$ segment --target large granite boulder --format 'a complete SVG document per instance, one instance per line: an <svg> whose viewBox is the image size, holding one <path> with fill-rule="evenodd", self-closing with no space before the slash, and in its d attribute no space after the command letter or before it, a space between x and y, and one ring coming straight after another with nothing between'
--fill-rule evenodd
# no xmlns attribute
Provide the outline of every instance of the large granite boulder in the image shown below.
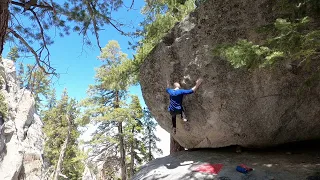
<svg viewBox="0 0 320 180"><path fill-rule="evenodd" d="M177 122L177 134L173 136L181 145L187 148L203 148L220 147L232 145L239 145L249 147L259 147L270 146L287 142L307 140L320 138L320 87L318 81L314 81L311 86L305 87L303 83L311 75L303 71L293 73L287 63L280 64L276 67L258 69L251 71L233 68L227 60L214 56L213 49L220 44L235 42L239 39L246 39L258 43L264 39L254 30L258 27L271 23L275 21L274 1L268 0L231 0L227 1L217 0L209 0L188 16L185 20L175 26L172 30L152 51L146 59L140 70L140 76L143 95L147 105L158 122L166 130L171 133L171 117L167 110L169 98L165 91L167 79L171 82L178 81L182 83L183 88L191 88L198 77L202 77L204 81L201 87L195 94L186 96L183 101L189 121L186 125L178 117Z"/></svg>
<svg viewBox="0 0 320 180"><path fill-rule="evenodd" d="M25 89L20 89L16 79L16 72L14 62L3 58L0 62L0 78L3 83L0 91L5 98L5 102L8 108L7 116L4 119L4 123L0 128L0 180L16 180L20 179L33 180L38 180L43 179L43 157L42 159L44 140L44 135L42 131L43 122L41 120L36 114L34 104L35 103L34 98L31 92Z"/></svg>

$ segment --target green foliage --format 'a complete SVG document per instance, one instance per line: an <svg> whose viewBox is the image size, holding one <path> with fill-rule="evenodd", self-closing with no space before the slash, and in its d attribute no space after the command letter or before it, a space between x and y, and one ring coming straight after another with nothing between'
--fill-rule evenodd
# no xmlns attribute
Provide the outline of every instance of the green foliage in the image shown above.
<svg viewBox="0 0 320 180"><path fill-rule="evenodd" d="M17 72L17 82L20 88L23 88L24 84L24 80L23 79L25 74L24 71L24 66L22 62L19 62L19 67L18 65L19 69Z"/></svg>
<svg viewBox="0 0 320 180"><path fill-rule="evenodd" d="M7 113L8 109L6 101L5 103L5 98L3 94L2 93L1 91L0 94L0 114L4 117L6 117L8 112ZM2 74L0 71L0 89L2 89L3 82L3 78L5 77L1 77L1 73ZM1 60L2 62L2 58L0 55L0 63L2 63Z"/></svg>
<svg viewBox="0 0 320 180"><path fill-rule="evenodd" d="M309 61L316 54L320 47L320 29L311 29L310 24L311 18L305 17L296 22L297 23L290 22L284 19L277 19L274 25L275 25L277 36L268 40L267 45L273 48L283 52L288 59L304 61Z"/></svg>
<svg viewBox="0 0 320 180"><path fill-rule="evenodd" d="M138 43L137 48L137 53L134 60L135 71L133 71L134 77L137 82L138 80L138 70L141 64L149 53L174 26L178 22L184 18L191 12L195 9L195 0L162 0L160 1L147 1L146 6L142 9L142 13L146 15L145 21L142 24L144 30L139 30L140 35L142 35L142 40Z"/></svg>
<svg viewBox="0 0 320 180"><path fill-rule="evenodd" d="M99 89L103 88L105 90L118 91L122 91L127 89L129 85L133 84L130 74L130 70L132 66L132 61L127 58L127 54L125 54L121 51L120 46L117 41L112 40L114 41L109 41L106 47L102 48L102 50L101 54L98 58L104 63L101 67L97 69L96 80L96 81L100 83L99 85ZM97 89L97 87L94 88Z"/></svg>
<svg viewBox="0 0 320 180"><path fill-rule="evenodd" d="M277 0L275 7L274 6L274 11L276 11L280 18L288 19L290 21L295 21L296 19L300 19L307 16L318 17L320 16L320 1L316 0L279 0L278 2Z"/></svg>
<svg viewBox="0 0 320 180"><path fill-rule="evenodd" d="M34 65L27 64L26 70L21 62L19 65L19 70L17 74L17 78L20 88L24 87L32 92L34 96L36 102L35 105L37 112L40 112L40 109L44 106L43 101L48 98L48 96L51 90L50 88L51 82L49 78L49 75L44 72L38 67Z"/></svg>
<svg viewBox="0 0 320 180"><path fill-rule="evenodd" d="M142 143L139 142L142 140L138 139L139 135L143 129L141 119L143 115L141 106L139 100L137 96L131 96L131 102L129 106L130 116L127 121L125 126L124 127L124 131L126 146L127 154L130 154L130 159L127 155L128 163L127 161L128 167L128 172L133 172L127 174L132 175L135 173L136 169L142 162L142 156L140 152L141 146L137 145Z"/></svg>
<svg viewBox="0 0 320 180"><path fill-rule="evenodd" d="M308 65L311 60L318 54L320 47L320 34L319 25L317 22L320 16L320 1L316 0L296 0L292 1L288 0L279 0L275 5L273 10L277 12L278 16L274 24L258 28L258 32L267 37L266 41L260 46L246 40L240 40L234 45L224 45L220 46L216 49L215 54L225 57L235 68L244 67L249 69L259 67L263 67L267 65L272 65L280 60L284 60L297 63L298 66Z"/></svg>
<svg viewBox="0 0 320 180"><path fill-rule="evenodd" d="M283 57L283 52L275 51L274 51L267 47L263 46L256 45L251 42L249 42L246 40L239 40L235 45L231 45L221 46L220 47L216 49L215 54L217 54L224 57L230 62L233 67L237 68L244 67L248 69L254 68L257 67L264 67L265 65L269 65L274 63L279 58Z"/></svg>
<svg viewBox="0 0 320 180"><path fill-rule="evenodd" d="M0 114L4 117L8 116L7 115L8 107L7 108L7 103L5 102L5 98L1 92L0 93Z"/></svg>
<svg viewBox="0 0 320 180"><path fill-rule="evenodd" d="M314 30L310 28L310 24L311 18L305 17L296 22L291 22L285 19L278 18L274 24L274 32L272 37L269 37L263 45L257 45L247 41L248 40L240 40L234 45L223 45L215 49L215 54L225 57L232 65L236 68L244 67L248 69L252 69L258 67L264 67L267 65L272 65L282 59L298 62L299 66L303 64L304 62L308 63L318 52L320 48L320 30Z"/></svg>
<svg viewBox="0 0 320 180"><path fill-rule="evenodd" d="M156 131L157 124L155 120L148 109L144 109L143 112L143 121L144 131L142 139L144 150L142 151L144 155L144 159L147 163L148 162L154 159L154 152L161 154L162 154L162 150L161 149L157 147L157 142L161 141L160 140L159 137L157 137L155 133Z"/></svg>
<svg viewBox="0 0 320 180"><path fill-rule="evenodd" d="M47 94L47 103L46 108L51 109L56 106L57 102L56 95L56 91L57 90L54 89L50 90Z"/></svg>
<svg viewBox="0 0 320 180"><path fill-rule="evenodd" d="M131 116L130 111L125 101L126 99L126 91L130 84L130 79L126 74L126 70L124 65L130 61L127 57L127 55L122 52L117 41L109 41L109 43L103 48L99 58L103 63L103 65L97 69L96 80L96 84L89 87L89 98L83 101L82 103L85 108L83 113L82 124L86 122L99 123L98 127L90 143L93 149L92 156L100 156L102 153L104 157L101 161L103 161L106 168L104 171L108 171L107 175L112 179L119 168L126 168L124 164L119 163L119 161L125 163L125 156L118 155L120 151L125 149L124 136L125 138L125 132L123 132L123 123L128 122ZM118 161L114 161L114 159L118 159ZM102 151L98 149L105 149Z"/></svg>
<svg viewBox="0 0 320 180"><path fill-rule="evenodd" d="M92 134L92 138L88 144L91 149L88 162L100 156L100 162L104 162L104 167L103 171L106 179L115 179L115 176L121 167L121 159L120 152L122 147L125 151L125 167L128 172L132 170L134 173L136 169L143 161L144 155L143 153L145 148L144 143L138 138L144 132L143 124L141 120L144 115L137 96L132 96L130 102L127 92L127 88L134 83L127 69L132 66L132 61L127 58L127 55L122 52L117 41L109 41L109 43L103 48L99 58L104 64L96 70L96 84L89 87L89 97L81 102L84 109L80 121L83 126L89 123L96 124L97 128L95 132ZM91 168L96 169L94 162Z"/></svg>
<svg viewBox="0 0 320 180"><path fill-rule="evenodd" d="M44 127L43 130L46 136L45 148L44 153L45 159L49 162L49 166L55 167L59 158L60 151L62 144L63 144L68 133L68 124L67 117L68 115L71 122L71 133L64 160L62 166L62 174L66 175L70 179L77 180L81 178L82 173L84 169L83 163L82 163L84 156L78 148L78 142L77 140L80 134L78 130L79 125L77 124L75 120L78 116L80 112L79 111L77 103L74 99L70 99L65 91L62 95L61 99L55 103L51 104L51 108L50 108L42 113L43 114L42 119L44 123Z"/></svg>
<svg viewBox="0 0 320 180"><path fill-rule="evenodd" d="M16 46L12 48L11 48L7 56L7 58L15 62L16 62L19 57L20 57L18 52L18 48Z"/></svg>

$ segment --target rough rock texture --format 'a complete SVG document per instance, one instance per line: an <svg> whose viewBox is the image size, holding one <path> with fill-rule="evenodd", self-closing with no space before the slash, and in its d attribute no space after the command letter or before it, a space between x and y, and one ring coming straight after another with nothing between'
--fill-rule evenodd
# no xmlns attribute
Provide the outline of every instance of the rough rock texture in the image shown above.
<svg viewBox="0 0 320 180"><path fill-rule="evenodd" d="M306 72L301 71L295 74L288 70L285 63L274 68L258 69L252 72L241 69L235 69L224 59L213 55L213 50L217 45L234 42L240 39L246 39L258 43L263 38L255 32L255 28L275 21L274 1L268 0L231 0L227 1L219 0L208 0L186 19L175 26L169 34L151 52L141 67L140 76L143 95L147 105L158 122L166 130L171 133L171 118L167 110L169 98L165 91L166 85L166 80L182 82L183 88L191 88L198 77L203 77L204 81L199 91L184 98L184 104L189 123L185 125L178 117L177 122L177 133L174 137L183 147L190 148L221 147L231 145L236 145L257 147L270 146L287 142L320 138L320 87L318 81L313 82L313 86L307 88L301 84L308 78Z"/></svg>
<svg viewBox="0 0 320 180"><path fill-rule="evenodd" d="M2 59L0 66L1 77L4 83L1 89L1 93L5 96L6 102L8 105L8 115L5 119L5 122L2 129L0 137L0 179L9 180L15 180L19 179L34 180L41 179L43 161L42 157L43 151L44 136L42 132L42 128L43 124L39 117L35 114L34 99L30 91L18 87L16 80L16 73L14 64L11 60Z"/></svg>
<svg viewBox="0 0 320 180"><path fill-rule="evenodd" d="M320 179L320 166L319 162L320 158L320 149L307 150L303 148L300 150L288 151L280 150L250 151L246 151L239 154L234 151L223 149L188 151L179 152L169 156L154 160L142 167L132 180L153 180L157 179L166 180L316 180ZM221 170L217 175L195 172L196 166L209 163L212 164L222 164L223 166ZM236 171L236 166L241 164L244 164L254 169L249 174L243 174Z"/></svg>
<svg viewBox="0 0 320 180"><path fill-rule="evenodd" d="M86 164L84 171L82 175L82 180L96 180L96 176L88 166Z"/></svg>
<svg viewBox="0 0 320 180"><path fill-rule="evenodd" d="M82 174L82 180L93 180L112 179L121 179L121 174L118 159L113 157L113 156L107 153L101 153L105 146L97 146L88 154L88 158L85 162L85 168L83 173ZM105 174L106 170L110 168L115 172L114 176L110 173L114 173L112 171L108 172L111 174Z"/></svg>

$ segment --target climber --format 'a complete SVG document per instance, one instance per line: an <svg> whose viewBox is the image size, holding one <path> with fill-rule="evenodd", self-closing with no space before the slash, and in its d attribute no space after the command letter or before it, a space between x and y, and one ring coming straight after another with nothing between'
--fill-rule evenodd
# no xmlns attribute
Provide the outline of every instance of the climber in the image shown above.
<svg viewBox="0 0 320 180"><path fill-rule="evenodd" d="M180 89L181 87L179 83L177 82L174 83L174 89L170 89L169 87L170 87L169 81L167 81L167 87L166 91L170 96L170 104L168 108L169 111L172 117L172 121L173 129L172 128L173 134L176 134L176 115L179 114L180 114L184 122L188 122L187 121L185 114L184 109L182 105L183 96L187 94L191 94L195 92L203 81L202 79L198 79L196 82L196 85L192 88L188 90L182 89Z"/></svg>

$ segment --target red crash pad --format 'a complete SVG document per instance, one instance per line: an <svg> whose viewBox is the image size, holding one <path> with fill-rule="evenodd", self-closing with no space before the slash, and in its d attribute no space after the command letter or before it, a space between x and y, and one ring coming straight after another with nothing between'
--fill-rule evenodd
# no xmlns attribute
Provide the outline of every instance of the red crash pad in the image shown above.
<svg viewBox="0 0 320 180"><path fill-rule="evenodd" d="M223 166L223 164L203 164L198 166L192 171L194 171L204 173L208 173L217 175L221 170Z"/></svg>

